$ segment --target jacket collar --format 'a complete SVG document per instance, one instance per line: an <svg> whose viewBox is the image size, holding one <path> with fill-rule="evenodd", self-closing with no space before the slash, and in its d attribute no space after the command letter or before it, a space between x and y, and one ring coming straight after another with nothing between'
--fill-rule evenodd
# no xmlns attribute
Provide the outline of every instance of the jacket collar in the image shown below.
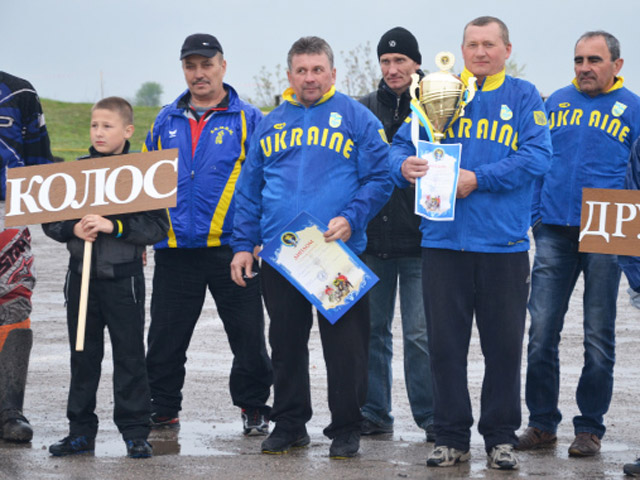
<svg viewBox="0 0 640 480"><path fill-rule="evenodd" d="M378 86L377 94L377 98L381 103L386 104L390 106L396 106L398 97L400 97L402 102L411 100L410 93L408 88L399 96L389 87L383 79L381 79ZM424 72L419 68L416 72L419 76L420 80L425 76Z"/></svg>
<svg viewBox="0 0 640 480"><path fill-rule="evenodd" d="M482 84L477 86L478 90L485 91L490 91L498 89L504 82L506 77L506 70L504 69L497 74L486 76ZM461 78L464 84L467 85L470 77L475 75L465 67L461 75Z"/></svg>
<svg viewBox="0 0 640 480"><path fill-rule="evenodd" d="M620 76L616 76L613 84L610 89L603 93L607 94L622 88L624 83L624 77ZM576 78L572 79L572 83L576 89L582 93L580 89Z"/></svg>
<svg viewBox="0 0 640 480"><path fill-rule="evenodd" d="M227 92L227 95L223 101L219 106L222 107L230 112L235 112L240 110L239 98L235 90L230 85L223 83L224 88ZM190 91L187 88L183 93L178 96L171 105L171 108L178 110L182 113L189 108Z"/></svg>
<svg viewBox="0 0 640 480"><path fill-rule="evenodd" d="M290 103L297 106L302 106L302 104L297 101L295 94L292 88L290 87L283 92L283 98ZM318 101L314 103L311 107L319 105L325 102L335 95L336 92L335 85L332 85L329 91L324 94Z"/></svg>
<svg viewBox="0 0 640 480"><path fill-rule="evenodd" d="M80 157L83 158L95 158L113 156L113 154L106 154L99 152L92 146L89 149L89 156L87 157ZM119 154L117 155L123 155L129 153L130 146L130 142L126 139L125 144L123 151Z"/></svg>

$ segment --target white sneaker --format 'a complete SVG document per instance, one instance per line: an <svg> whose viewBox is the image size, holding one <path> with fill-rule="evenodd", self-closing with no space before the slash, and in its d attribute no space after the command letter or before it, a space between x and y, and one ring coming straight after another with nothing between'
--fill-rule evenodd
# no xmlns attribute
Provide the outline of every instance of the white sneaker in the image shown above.
<svg viewBox="0 0 640 480"><path fill-rule="evenodd" d="M518 469L519 467L518 461L515 455L513 445L509 444L500 444L493 447L488 454L488 461L489 467L494 469L511 470Z"/></svg>
<svg viewBox="0 0 640 480"><path fill-rule="evenodd" d="M428 457L427 460L427 466L444 467L452 466L458 463L468 461L470 457L470 454L469 450L463 452L463 451L451 447L443 446L436 446Z"/></svg>

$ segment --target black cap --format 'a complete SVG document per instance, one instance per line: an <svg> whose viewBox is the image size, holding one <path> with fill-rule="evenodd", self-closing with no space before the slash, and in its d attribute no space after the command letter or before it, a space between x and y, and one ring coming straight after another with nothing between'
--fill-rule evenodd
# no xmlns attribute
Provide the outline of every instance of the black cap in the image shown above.
<svg viewBox="0 0 640 480"><path fill-rule="evenodd" d="M387 53L396 53L405 55L415 61L416 63L421 64L421 56L417 41L413 34L403 27L395 27L384 34L379 41L377 49L378 58Z"/></svg>
<svg viewBox="0 0 640 480"><path fill-rule="evenodd" d="M216 37L211 35L198 33L199 34L192 34L186 38L182 46L180 57L181 60L190 55L199 55L211 58L217 54L217 52L223 53L222 47Z"/></svg>

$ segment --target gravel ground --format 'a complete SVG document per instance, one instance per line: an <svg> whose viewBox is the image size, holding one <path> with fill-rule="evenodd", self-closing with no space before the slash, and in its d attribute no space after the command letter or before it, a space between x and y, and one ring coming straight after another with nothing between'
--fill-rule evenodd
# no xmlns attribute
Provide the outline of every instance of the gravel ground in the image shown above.
<svg viewBox="0 0 640 480"><path fill-rule="evenodd" d="M321 434L329 419L326 400L326 377L317 327L313 329L310 341L312 395L315 415L309 423L311 446L283 456L265 456L260 453L260 437L246 438L241 434L240 411L231 404L228 389L228 373L232 357L212 300L207 301L190 348L180 431L163 431L151 438L155 455L146 461L125 458L125 447L112 420L112 367L110 349L106 351L97 409L101 422L95 454L63 458L49 457L47 447L67 434L65 410L69 376L68 360L69 354L62 289L68 256L64 247L46 238L38 225L32 231L38 276L32 318L34 341L24 410L35 430L33 443L17 446L0 440L0 479L182 479L227 478L309 479L473 478L537 477L556 478L622 478L622 465L635 459L640 450L637 422L640 418L636 406L640 388L636 343L640 335L640 313L629 305L624 278L618 302L617 359L613 402L606 419L608 429L599 456L587 459L568 458L567 449L573 438L571 419L577 412L574 395L582 363L581 280L573 296L561 343L562 371L560 401L564 419L559 429L557 447L549 450L518 454L522 468L514 473L488 470L482 440L474 426L470 462L462 466L440 470L426 469L425 460L431 446L425 443L423 432L412 422L404 386L400 321L394 322L394 413L396 420L394 435L362 439L360 457L342 462L328 459L329 440ZM483 366L478 339L474 333L469 356L469 378L474 412L478 412ZM147 303L149 299L153 259L151 254L147 269ZM523 401L525 423L527 411Z"/></svg>

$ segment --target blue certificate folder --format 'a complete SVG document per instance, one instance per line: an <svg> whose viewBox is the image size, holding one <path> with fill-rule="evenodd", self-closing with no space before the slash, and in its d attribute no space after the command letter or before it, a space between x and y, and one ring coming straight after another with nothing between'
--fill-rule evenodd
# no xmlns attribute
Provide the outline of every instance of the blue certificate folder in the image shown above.
<svg viewBox="0 0 640 480"><path fill-rule="evenodd" d="M277 237L265 245L259 255L284 276L306 297L329 322L333 324L370 289L379 281L378 277L340 240L326 243L322 234L329 228L307 212L302 212L284 228Z"/></svg>

